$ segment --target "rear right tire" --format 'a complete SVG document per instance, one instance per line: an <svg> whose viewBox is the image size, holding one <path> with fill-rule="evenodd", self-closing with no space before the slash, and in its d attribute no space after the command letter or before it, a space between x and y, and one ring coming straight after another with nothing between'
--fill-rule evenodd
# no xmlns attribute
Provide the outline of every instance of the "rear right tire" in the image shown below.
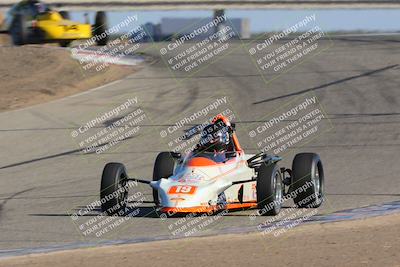
<svg viewBox="0 0 400 267"><path fill-rule="evenodd" d="M312 153L301 153L296 155L293 161L292 167L292 171L293 183L291 186L291 193L295 192L294 197L294 201L297 206L301 208L317 208L323 203L324 199L324 173L322 163L318 154Z"/></svg>
<svg viewBox="0 0 400 267"><path fill-rule="evenodd" d="M106 34L106 31L108 27L108 22L106 14L104 11L98 11L96 14L94 27L93 31L93 35L97 37L96 38L97 45L101 46L105 46L108 42L109 38L108 34Z"/></svg>

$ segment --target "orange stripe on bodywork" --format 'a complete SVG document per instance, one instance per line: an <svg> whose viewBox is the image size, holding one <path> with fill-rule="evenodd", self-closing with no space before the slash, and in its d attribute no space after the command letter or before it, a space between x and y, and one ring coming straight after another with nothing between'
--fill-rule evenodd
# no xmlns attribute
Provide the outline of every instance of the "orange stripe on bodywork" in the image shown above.
<svg viewBox="0 0 400 267"><path fill-rule="evenodd" d="M196 167L209 166L217 165L217 163L210 159L203 157L197 157L190 159L187 165L192 167Z"/></svg>
<svg viewBox="0 0 400 267"><path fill-rule="evenodd" d="M257 207L257 203L255 202L247 202L245 203L233 203L227 204L227 209L231 210L232 209L250 208L252 208Z"/></svg>
<svg viewBox="0 0 400 267"><path fill-rule="evenodd" d="M175 213L173 214L180 213L206 213L218 211L218 206L216 205L212 205L214 206L203 206L187 207L183 208L175 207L163 207L160 212L169 213ZM257 202L248 202L244 203L231 203L227 204L226 209L231 210L236 209L249 208L253 208L257 207Z"/></svg>
<svg viewBox="0 0 400 267"><path fill-rule="evenodd" d="M188 161L187 166L194 167L198 167L213 166L220 165L220 166L233 163L235 162L235 159L231 159L225 162L223 162L219 163L205 157L194 157Z"/></svg>
<svg viewBox="0 0 400 267"><path fill-rule="evenodd" d="M197 206L193 207L188 207L184 208L174 207L163 207L161 210L162 212L167 213L175 213L173 214L180 213L205 213L212 212L217 210L217 206L206 206L208 207L200 206Z"/></svg>

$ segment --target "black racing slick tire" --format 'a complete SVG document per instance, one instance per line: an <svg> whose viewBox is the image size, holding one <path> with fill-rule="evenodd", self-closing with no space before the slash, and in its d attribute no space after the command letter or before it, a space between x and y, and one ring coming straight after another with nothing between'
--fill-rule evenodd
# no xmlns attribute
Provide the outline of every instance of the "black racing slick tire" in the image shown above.
<svg viewBox="0 0 400 267"><path fill-rule="evenodd" d="M297 154L293 160L292 169L292 173L293 183L291 187L291 193L293 196L294 203L300 208L317 208L323 203L324 199L324 173L323 169L322 162L318 154L312 153L301 153Z"/></svg>
<svg viewBox="0 0 400 267"><path fill-rule="evenodd" d="M282 204L283 192L282 176L276 163L270 164L264 163L259 167L257 175L257 185L256 183L257 200L259 212L260 215L265 215L272 216L276 215L280 212Z"/></svg>
<svg viewBox="0 0 400 267"><path fill-rule="evenodd" d="M110 38L106 32L108 27L108 22L106 14L104 11L98 11L96 14L94 27L93 31L93 35L96 37L96 41L97 45L101 46L105 46Z"/></svg>
<svg viewBox="0 0 400 267"><path fill-rule="evenodd" d="M22 14L19 14L15 15L12 21L10 29L11 38L14 45L19 46L28 43L28 29L26 21L26 19Z"/></svg>
<svg viewBox="0 0 400 267"><path fill-rule="evenodd" d="M173 175L173 173L175 165L175 160L173 156L172 156L170 152L162 152L157 155L157 157L155 161L153 173L153 181L157 181L161 179L162 178L167 178ZM158 190L154 189L153 190L153 197L154 203L158 206L160 203L158 192Z"/></svg>
<svg viewBox="0 0 400 267"><path fill-rule="evenodd" d="M66 40L64 41L60 41L59 44L61 47L69 47L72 42L71 40Z"/></svg>
<svg viewBox="0 0 400 267"><path fill-rule="evenodd" d="M113 214L124 215L125 213L126 204L128 193L126 186L128 177L124 165L120 163L107 163L104 168L102 175L100 192L101 206L102 211L107 213L109 215L115 215Z"/></svg>

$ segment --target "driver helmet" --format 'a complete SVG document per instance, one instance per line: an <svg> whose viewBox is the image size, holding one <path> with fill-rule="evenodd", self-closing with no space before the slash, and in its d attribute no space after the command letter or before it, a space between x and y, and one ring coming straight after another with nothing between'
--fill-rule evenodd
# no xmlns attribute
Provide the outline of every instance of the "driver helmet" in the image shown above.
<svg viewBox="0 0 400 267"><path fill-rule="evenodd" d="M39 13L44 13L46 11L46 7L43 3L40 3L36 4L37 9Z"/></svg>
<svg viewBox="0 0 400 267"><path fill-rule="evenodd" d="M35 9L38 13L44 13L46 10L46 5L40 2L41 1L34 0L30 2L33 4L33 5Z"/></svg>
<svg viewBox="0 0 400 267"><path fill-rule="evenodd" d="M218 121L214 123L207 126L203 128L201 135L200 143L200 147L204 148L205 151L210 151L221 152L226 151L230 141L229 130L229 129L222 121Z"/></svg>

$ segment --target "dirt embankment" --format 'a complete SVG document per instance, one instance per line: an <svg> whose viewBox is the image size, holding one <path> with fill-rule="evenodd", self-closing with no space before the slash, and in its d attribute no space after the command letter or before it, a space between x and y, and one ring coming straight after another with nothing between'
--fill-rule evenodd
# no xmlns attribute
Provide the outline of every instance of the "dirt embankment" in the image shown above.
<svg viewBox="0 0 400 267"><path fill-rule="evenodd" d="M222 266L361 266L400 266L400 256L398 252L400 244L400 213L397 214L355 221L300 226L276 237L272 234L263 236L259 233L240 235L226 235L165 241L97 248L93 248L17 257L8 259L0 260L0 266L41 266L45 267L50 266L68 267L79 266L111 266L162 266L166 267L185 266L205 266L209 265Z"/></svg>
<svg viewBox="0 0 400 267"><path fill-rule="evenodd" d="M0 111L15 109L49 101L93 88L122 78L135 71L135 67L114 65L108 67L101 71L96 71L95 67L85 70L79 62L71 58L70 53L68 50L48 45L29 45L21 47L0 46ZM8 36L0 35L4 39L6 43Z"/></svg>

